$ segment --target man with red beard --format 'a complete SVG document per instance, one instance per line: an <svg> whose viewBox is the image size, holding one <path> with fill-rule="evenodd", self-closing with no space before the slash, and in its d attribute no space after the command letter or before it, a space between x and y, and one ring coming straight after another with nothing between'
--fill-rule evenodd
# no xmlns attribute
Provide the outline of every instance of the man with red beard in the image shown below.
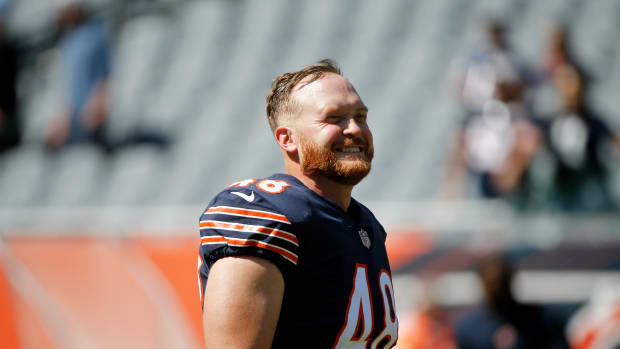
<svg viewBox="0 0 620 349"><path fill-rule="evenodd" d="M394 304L394 294L385 246L386 232L370 211L351 197L352 188L369 173L373 154L372 135L367 123L368 110L352 85L331 60L323 60L296 72L284 74L276 78L268 95L266 108L268 121L284 158L285 174L276 174L264 179L251 178L233 183L212 200L200 218L199 288L203 302L203 328L207 348L390 348L396 343L398 324Z"/></svg>

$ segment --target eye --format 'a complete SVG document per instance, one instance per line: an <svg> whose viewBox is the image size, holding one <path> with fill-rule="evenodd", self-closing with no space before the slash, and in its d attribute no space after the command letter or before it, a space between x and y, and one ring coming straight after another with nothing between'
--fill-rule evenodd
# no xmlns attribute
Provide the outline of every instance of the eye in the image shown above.
<svg viewBox="0 0 620 349"><path fill-rule="evenodd" d="M343 120L343 116L337 115L330 115L326 117L326 121L329 123L338 123L342 121Z"/></svg>
<svg viewBox="0 0 620 349"><path fill-rule="evenodd" d="M367 117L367 115L365 114L359 114L355 115L355 117L356 121L364 123L366 123Z"/></svg>

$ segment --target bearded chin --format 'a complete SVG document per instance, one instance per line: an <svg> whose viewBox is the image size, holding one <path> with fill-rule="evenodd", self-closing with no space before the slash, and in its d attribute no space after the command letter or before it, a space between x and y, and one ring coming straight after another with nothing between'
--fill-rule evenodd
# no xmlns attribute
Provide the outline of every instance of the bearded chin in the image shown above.
<svg viewBox="0 0 620 349"><path fill-rule="evenodd" d="M327 149L322 148L310 141L303 141L301 145L301 168L304 174L309 175L317 174L325 177L335 182L345 185L356 185L371 171L371 161L373 156L373 152L372 148L367 149L363 158L349 159L344 159L338 160L333 152Z"/></svg>

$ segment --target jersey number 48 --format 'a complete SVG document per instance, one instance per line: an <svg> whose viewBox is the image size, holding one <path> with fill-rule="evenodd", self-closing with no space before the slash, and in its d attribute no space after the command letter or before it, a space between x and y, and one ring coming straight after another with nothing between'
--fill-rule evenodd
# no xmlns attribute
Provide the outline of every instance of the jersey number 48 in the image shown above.
<svg viewBox="0 0 620 349"><path fill-rule="evenodd" d="M372 298L370 294L367 266L363 264L357 264L354 279L353 289L351 293L345 322L332 349L363 349L368 348L369 337L375 325L373 322L373 309ZM398 323L395 312L394 301L394 293L390 275L386 270L382 270L379 276L379 282L384 308L384 326L383 331L371 342L370 349L383 348L391 348L395 343L397 339Z"/></svg>

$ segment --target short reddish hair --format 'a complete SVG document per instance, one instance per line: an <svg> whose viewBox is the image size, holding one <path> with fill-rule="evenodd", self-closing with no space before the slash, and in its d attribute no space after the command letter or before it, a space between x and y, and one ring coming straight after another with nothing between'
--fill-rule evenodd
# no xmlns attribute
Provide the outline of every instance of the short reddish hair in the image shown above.
<svg viewBox="0 0 620 349"><path fill-rule="evenodd" d="M295 104L290 97L295 87L303 80L305 85L317 80L327 73L333 73L341 75L341 71L335 62L330 59L324 59L305 67L295 72L285 73L279 76L273 81L271 89L266 98L266 111L268 122L273 133L279 125L279 118L282 114L291 113L295 110Z"/></svg>

